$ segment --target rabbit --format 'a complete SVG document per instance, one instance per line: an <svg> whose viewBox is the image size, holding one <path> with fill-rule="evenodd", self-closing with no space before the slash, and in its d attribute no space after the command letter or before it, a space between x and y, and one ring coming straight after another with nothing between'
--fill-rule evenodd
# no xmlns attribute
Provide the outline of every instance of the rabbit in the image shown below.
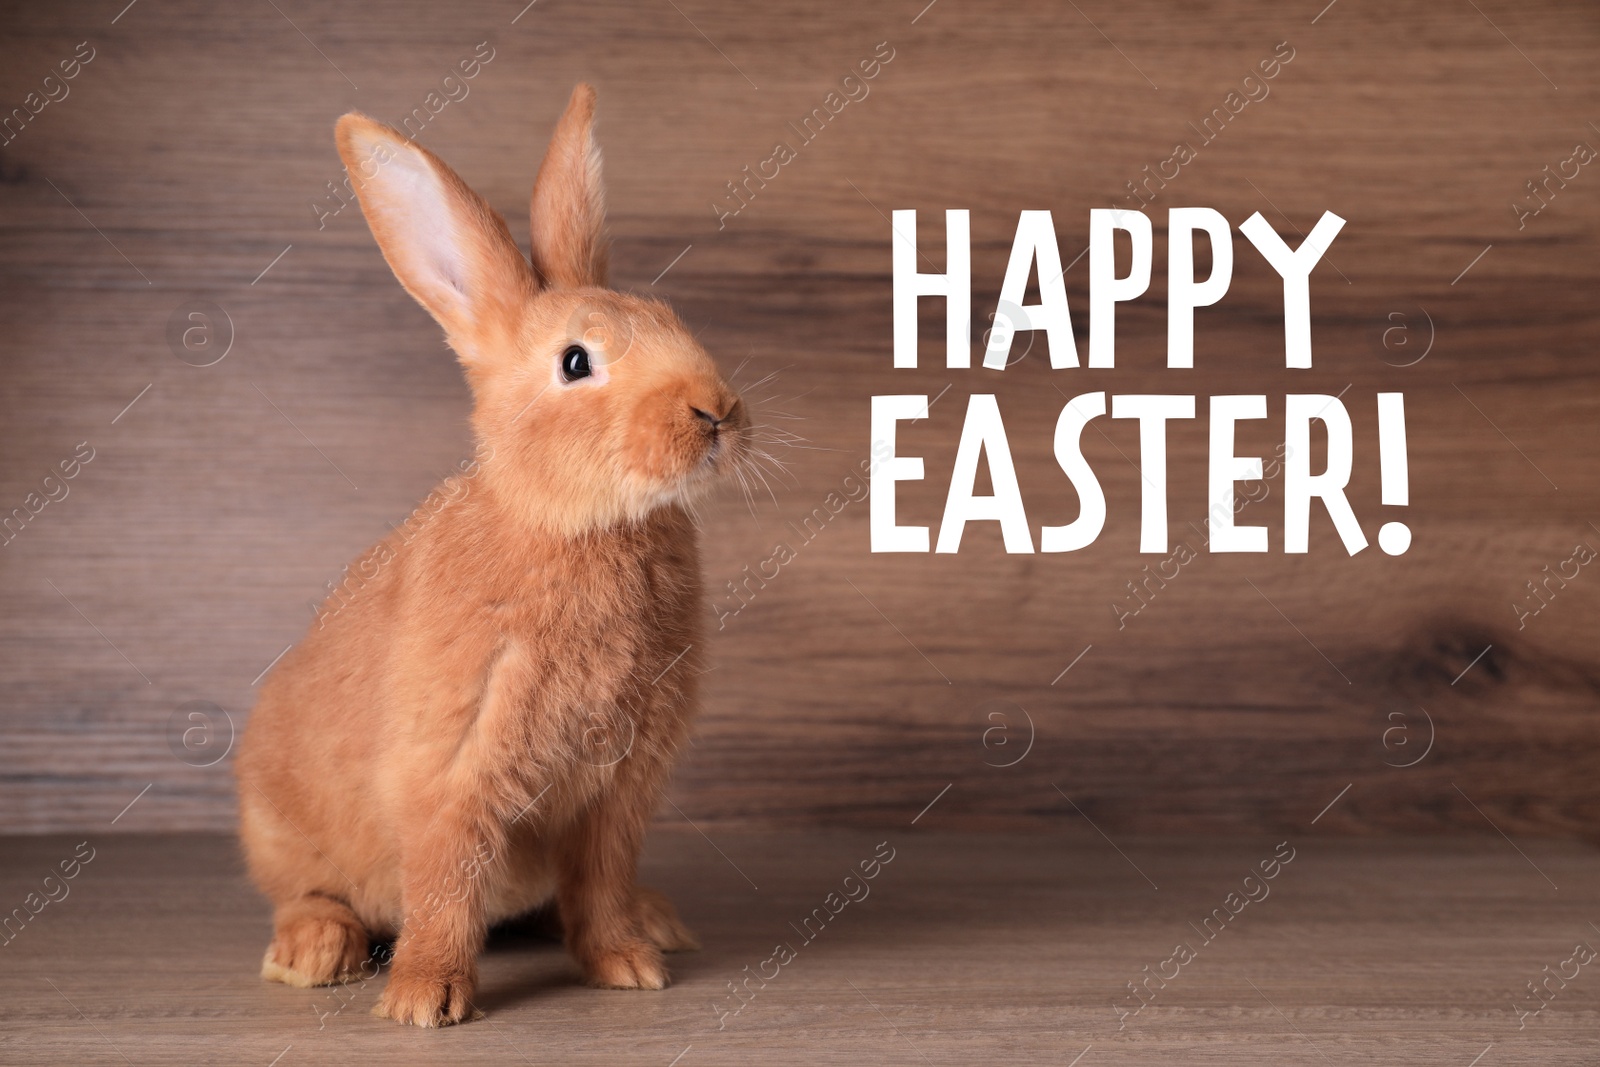
<svg viewBox="0 0 1600 1067"><path fill-rule="evenodd" d="M520 254L503 219L441 160L394 129L353 111L338 120L335 139L376 242L401 283L441 324L470 384L478 455L437 506L366 555L361 586L324 611L264 682L237 755L241 837L250 876L275 908L262 978L303 987L353 980L367 960L369 939L396 939L390 975L374 1014L418 1026L443 1026L473 1018L478 958L490 925L554 903L568 949L593 986L661 990L669 980L662 953L699 947L664 896L635 882L641 840L690 725L700 670L702 595L693 507L750 448L747 406L666 304L605 289L608 253L593 88L578 84L559 122L531 192L531 263Z"/></svg>

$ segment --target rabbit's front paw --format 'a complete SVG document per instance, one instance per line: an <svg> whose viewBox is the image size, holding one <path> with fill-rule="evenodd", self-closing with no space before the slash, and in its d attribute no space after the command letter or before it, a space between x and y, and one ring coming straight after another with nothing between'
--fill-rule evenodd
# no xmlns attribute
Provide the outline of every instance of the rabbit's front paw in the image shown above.
<svg viewBox="0 0 1600 1067"><path fill-rule="evenodd" d="M660 950L641 940L629 940L613 948L597 953L584 964L589 984L606 988L660 990L667 986L669 978Z"/></svg>
<svg viewBox="0 0 1600 1067"><path fill-rule="evenodd" d="M470 1003L476 982L469 974L451 974L419 973L411 969L397 969L391 976L382 996L374 1011L375 1015L404 1023L427 1027L446 1026L482 1016Z"/></svg>

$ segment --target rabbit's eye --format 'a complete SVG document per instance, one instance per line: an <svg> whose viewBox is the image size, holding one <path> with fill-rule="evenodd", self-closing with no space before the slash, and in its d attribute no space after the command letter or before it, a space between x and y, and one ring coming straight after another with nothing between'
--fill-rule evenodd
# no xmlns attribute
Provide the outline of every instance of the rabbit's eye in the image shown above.
<svg viewBox="0 0 1600 1067"><path fill-rule="evenodd" d="M592 372L590 362L589 352L581 345L571 345L564 352L561 363L561 369L564 380L573 381L590 376Z"/></svg>

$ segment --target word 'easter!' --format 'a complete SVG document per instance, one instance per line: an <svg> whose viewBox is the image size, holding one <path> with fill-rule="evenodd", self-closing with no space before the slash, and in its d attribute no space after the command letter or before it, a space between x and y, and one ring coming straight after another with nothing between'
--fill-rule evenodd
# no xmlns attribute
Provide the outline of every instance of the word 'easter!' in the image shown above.
<svg viewBox="0 0 1600 1067"><path fill-rule="evenodd" d="M896 452L897 425L928 417L929 398L919 393L872 397L871 550L884 552L957 552L968 522L997 521L1007 553L1076 551L1092 544L1105 526L1106 497L1080 446L1081 432L1097 416L1139 421L1142 497L1140 552L1167 552L1167 422L1197 417L1194 394L1108 395L1098 390L1072 397L1054 427L1054 457L1079 498L1079 517L1071 524L1041 527L1037 545L1022 500L996 395L970 396L937 541L926 526L900 525L896 519L896 485L924 478L923 459ZM1321 502L1350 556L1369 544L1345 494L1355 460L1350 413L1337 396L1303 393L1283 397L1286 428L1283 551L1306 553L1312 500ZM1006 370L1018 332L1043 333L1052 369L1081 367L1051 211L1022 211L986 343L983 368ZM893 366L914 370L919 354L918 300L938 296L946 302L946 366L970 369L971 286L969 212L945 212L945 271L918 270L917 212L897 209L893 214ZM1218 303L1228 291L1233 269L1233 230L1214 208L1171 208L1168 217L1168 369L1193 368L1195 309ZM1152 223L1143 211L1092 209L1090 215L1087 368L1115 367L1115 308L1146 293L1152 274ZM1262 478L1262 457L1234 455L1237 422L1267 417L1267 396L1247 393L1209 397L1209 497L1213 518L1212 552L1267 552L1266 527L1233 525L1236 483ZM1295 249L1257 212L1238 229L1282 279L1284 364L1292 370L1312 367L1310 275L1345 222L1327 211ZM1409 487L1403 393L1377 393L1382 504L1406 506ZM1379 547L1392 556L1408 550L1412 535L1405 523L1390 521L1378 530ZM1320 423L1326 438L1327 465L1319 474L1310 470L1312 422ZM1131 251L1127 272L1119 275L1113 246L1117 231L1127 234ZM1204 281L1195 278L1195 251L1202 239L1209 245L1211 269ZM977 494L979 459L986 461L992 493ZM1024 304L1030 275L1036 275L1038 303Z"/></svg>

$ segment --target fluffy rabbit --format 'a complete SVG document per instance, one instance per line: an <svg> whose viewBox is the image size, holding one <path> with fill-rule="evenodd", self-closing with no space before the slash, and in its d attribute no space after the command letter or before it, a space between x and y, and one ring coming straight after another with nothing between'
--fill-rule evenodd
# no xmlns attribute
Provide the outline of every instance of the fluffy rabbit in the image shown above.
<svg viewBox="0 0 1600 1067"><path fill-rule="evenodd" d="M666 305L604 289L607 254L599 152L593 137L594 90L580 84L559 123L531 193L531 266L498 214L444 163L391 128L352 112L337 123L337 143L376 241L400 282L442 325L471 385L478 465L416 529L392 535L367 556L371 577L319 620L265 681L238 755L242 839L252 877L276 908L262 977L302 987L350 980L367 959L369 937L398 937L392 968L376 1014L429 1027L472 1017L478 957L489 925L554 901L569 949L593 985L660 990L669 981L661 953L696 947L668 901L634 881L641 840L690 723L699 660L701 593L695 526L685 509L750 449L747 409Z"/></svg>

